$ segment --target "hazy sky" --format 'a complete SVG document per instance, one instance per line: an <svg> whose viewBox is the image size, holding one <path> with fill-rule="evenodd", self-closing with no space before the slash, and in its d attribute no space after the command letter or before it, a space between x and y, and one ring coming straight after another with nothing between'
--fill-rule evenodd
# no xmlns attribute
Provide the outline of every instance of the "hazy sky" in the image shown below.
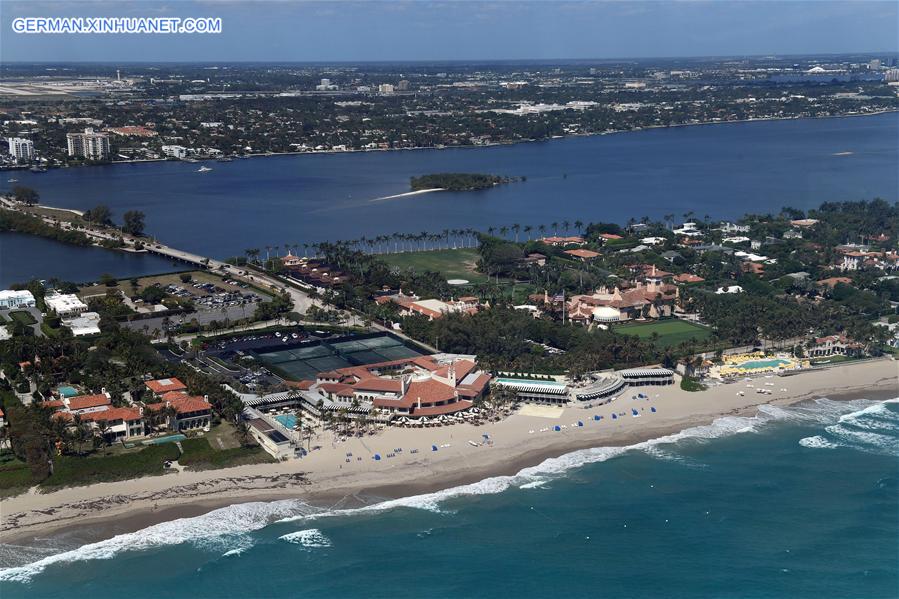
<svg viewBox="0 0 899 599"><path fill-rule="evenodd" d="M892 51L899 49L899 4L896 0L800 1L675 0L660 2L624 1L448 1L418 0L376 1L233 0L26 0L0 0L0 59L12 61L342 61L535 59L784 54ZM16 34L10 29L13 18L33 16L131 16L222 17L223 33L216 35L132 35Z"/></svg>

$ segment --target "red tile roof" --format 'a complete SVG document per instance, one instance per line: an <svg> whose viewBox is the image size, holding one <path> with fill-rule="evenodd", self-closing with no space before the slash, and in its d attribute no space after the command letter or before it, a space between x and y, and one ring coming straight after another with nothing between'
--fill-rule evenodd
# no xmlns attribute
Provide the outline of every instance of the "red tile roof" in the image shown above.
<svg viewBox="0 0 899 599"><path fill-rule="evenodd" d="M148 381L144 384L154 393L161 395L167 392L174 391L184 391L188 388L179 379L175 377L161 379Z"/></svg>
<svg viewBox="0 0 899 599"><path fill-rule="evenodd" d="M316 381L306 380L299 381L285 381L287 386L296 389L305 390L309 390Z"/></svg>
<svg viewBox="0 0 899 599"><path fill-rule="evenodd" d="M141 413L139 409L133 408L111 408L103 411L84 414L80 416L82 421L114 421L118 420L129 421L141 420Z"/></svg>
<svg viewBox="0 0 899 599"><path fill-rule="evenodd" d="M104 394L96 394L94 395L87 395L74 397L67 399L67 405L70 410L78 410L92 408L111 404L111 399Z"/></svg>
<svg viewBox="0 0 899 599"><path fill-rule="evenodd" d="M364 391L388 392L399 393L402 391L402 381L398 379L386 379L371 377L360 381L354 384L353 388L357 390Z"/></svg>
<svg viewBox="0 0 899 599"><path fill-rule="evenodd" d="M422 381L414 381L409 385L404 399L407 398L411 400L413 404L417 405L419 398L422 404L431 404L442 401L447 401L455 397L455 389L441 382L431 379L427 379Z"/></svg>
<svg viewBox="0 0 899 599"><path fill-rule="evenodd" d="M703 282L705 279L691 273L682 273L674 276L674 281L681 283L694 283Z"/></svg>
<svg viewBox="0 0 899 599"><path fill-rule="evenodd" d="M585 259L590 259L598 257L600 254L596 252L590 250L582 249L574 249L572 250L565 250L564 254L565 253L578 258Z"/></svg>
<svg viewBox="0 0 899 599"><path fill-rule="evenodd" d="M163 409L167 404L172 406L175 410L177 414L182 414L195 412L210 411L212 407L210 403L200 396L190 396L185 393L175 393L167 394L165 401L152 404L147 404L145 408L156 411Z"/></svg>

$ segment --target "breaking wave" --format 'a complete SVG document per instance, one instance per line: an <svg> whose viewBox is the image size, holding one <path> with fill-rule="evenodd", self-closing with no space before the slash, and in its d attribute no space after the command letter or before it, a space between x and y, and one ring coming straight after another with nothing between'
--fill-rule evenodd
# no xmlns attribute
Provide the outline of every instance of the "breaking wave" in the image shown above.
<svg viewBox="0 0 899 599"><path fill-rule="evenodd" d="M630 451L641 451L660 459L671 459L676 453L660 447L685 442L701 442L739 434L757 433L768 423L775 421L823 425L827 434L803 438L799 443L808 448L832 448L852 444L866 450L879 443L878 451L899 452L899 439L882 434L886 429L899 431L899 415L886 406L899 400L877 403L865 400L842 402L821 399L788 408L768 405L759 406L757 415L749 417L729 416L719 418L709 425L692 427L676 433L625 447L598 447L575 451L522 470L515 475L491 477L478 482L435 492L385 501L362 507L347 509L316 508L298 500L238 504L216 510L202 516L161 523L142 530L39 559L27 565L0 570L0 581L26 582L51 565L98 559L110 559L122 551L141 550L189 542L207 548L227 549L226 556L238 555L253 544L248 534L274 523L311 522L319 519L375 513L401 508L426 510L439 513L445 511L444 503L453 498L499 494L511 488L524 489L537 488L576 468L609 460ZM308 548L330 546L330 541L317 529L311 528L284 535L278 539Z"/></svg>
<svg viewBox="0 0 899 599"><path fill-rule="evenodd" d="M198 517L184 518L157 524L135 532L119 535L106 540L85 545L73 550L45 557L30 564L0 570L0 581L11 581L26 582L49 566L80 561L110 559L123 551L144 550L190 542L198 544L209 543L217 545L230 538L234 538L264 527L276 519L315 509L298 500L283 500L272 502L254 502L234 505L218 509ZM247 549L246 542L239 542L237 549L243 550Z"/></svg>
<svg viewBox="0 0 899 599"><path fill-rule="evenodd" d="M899 455L899 413L889 407L899 402L895 399L877 403L872 403L851 412L840 415L836 422L825 427L825 434L802 438L799 443L805 447L829 449L848 448L869 453L892 455Z"/></svg>
<svg viewBox="0 0 899 599"><path fill-rule="evenodd" d="M322 548L331 546L331 542L319 529L307 529L283 535L278 539L291 543L300 545L305 548Z"/></svg>

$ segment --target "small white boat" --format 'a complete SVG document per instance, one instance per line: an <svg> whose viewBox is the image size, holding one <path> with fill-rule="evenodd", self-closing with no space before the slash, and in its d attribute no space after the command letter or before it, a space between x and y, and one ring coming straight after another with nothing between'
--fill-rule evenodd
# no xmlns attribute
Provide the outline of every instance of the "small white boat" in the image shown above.
<svg viewBox="0 0 899 599"><path fill-rule="evenodd" d="M18 182L18 179L12 178L11 178L6 181L9 183L14 183Z"/></svg>
<svg viewBox="0 0 899 599"><path fill-rule="evenodd" d="M196 172L201 173L212 171L214 169L205 166L201 166Z"/></svg>

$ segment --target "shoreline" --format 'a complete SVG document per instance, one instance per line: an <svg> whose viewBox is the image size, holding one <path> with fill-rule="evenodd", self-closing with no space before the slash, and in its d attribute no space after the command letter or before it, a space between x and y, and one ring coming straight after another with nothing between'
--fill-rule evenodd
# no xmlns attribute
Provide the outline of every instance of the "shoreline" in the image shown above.
<svg viewBox="0 0 899 599"><path fill-rule="evenodd" d="M752 118L723 121L706 121L691 123L680 123L664 125L648 125L630 129L621 129L588 133L577 133L538 139L505 140L477 145L438 146L428 146L403 148L301 151L267 152L227 157L234 159L246 159L285 156L320 155L332 155L385 152L463 150L500 147L531 143L539 143L570 139L624 134L663 129L673 129L686 127L752 123L760 122L813 120L866 117L894 113L899 113L899 109L885 109L872 112L839 115L767 117ZM121 165L134 165L165 162L180 163L189 163L185 160L165 158L113 161L104 163L71 165L55 165L44 168L50 169L85 168ZM13 167L0 167L0 171L10 172L28 170L31 166L17 166ZM196 158L193 162L218 162L219 158Z"/></svg>
<svg viewBox="0 0 899 599"><path fill-rule="evenodd" d="M568 407L563 418L552 419L514 414L501 422L477 428L467 424L435 429L390 429L371 437L330 444L323 438L323 448L303 460L174 474L68 488L44 494L28 493L0 500L0 543L35 547L53 538L77 538L79 543L99 541L173 519L195 517L226 506L251 502L296 499L318 507L354 507L453 488L498 476L510 476L542 462L581 450L599 447L624 447L709 424L721 417L756 415L762 405L786 406L825 397L832 400L867 399L877 401L899 397L899 362L887 359L782 377L751 379L756 387L772 381L776 395L737 394L746 387L746 381L713 387L704 392L688 393L672 386L642 388L659 414L642 413L643 418L625 417L593 423L583 407ZM344 462L344 456L351 449L354 456L367 448L372 452L391 447L423 446L430 440L449 436L449 446L435 453L405 454L390 462ZM588 410L590 414L619 412L642 404L626 396L614 402ZM492 447L471 447L466 441L479 438L486 430L495 441ZM537 427L551 427L556 423L573 425L563 432L538 432ZM571 418L587 421L584 428L574 428ZM626 391L627 396L638 393L637 388Z"/></svg>

